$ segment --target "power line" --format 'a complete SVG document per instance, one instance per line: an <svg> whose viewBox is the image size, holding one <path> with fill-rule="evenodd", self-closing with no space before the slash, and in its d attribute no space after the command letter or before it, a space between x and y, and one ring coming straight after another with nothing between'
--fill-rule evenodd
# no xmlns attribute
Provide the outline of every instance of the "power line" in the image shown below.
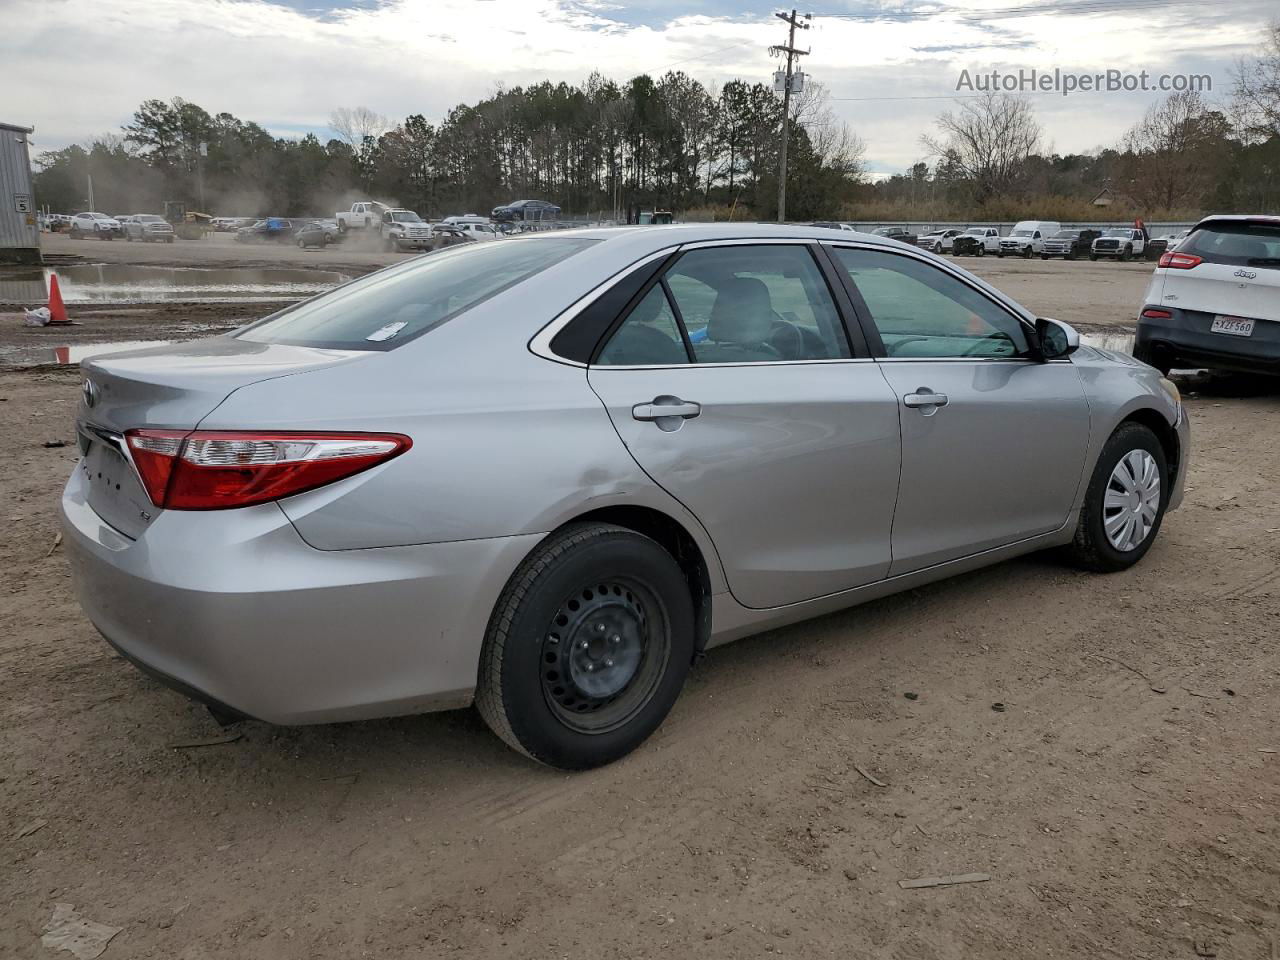
<svg viewBox="0 0 1280 960"><path fill-rule="evenodd" d="M815 18L870 22L899 22L904 23L938 19L949 19L973 22L1044 15L1080 14L1085 15L1101 15L1139 10L1159 9L1194 4L1203 7L1203 0L1076 0L1050 0L1044 3L1025 4L987 10L963 10L959 8L935 8L928 10L888 10L860 13L831 12L813 13Z"/></svg>
<svg viewBox="0 0 1280 960"><path fill-rule="evenodd" d="M661 69L665 72L673 67L696 60L700 60L708 58L730 50L736 49L744 46L758 44L760 41L754 38L710 51L706 53L693 56L673 62Z"/></svg>

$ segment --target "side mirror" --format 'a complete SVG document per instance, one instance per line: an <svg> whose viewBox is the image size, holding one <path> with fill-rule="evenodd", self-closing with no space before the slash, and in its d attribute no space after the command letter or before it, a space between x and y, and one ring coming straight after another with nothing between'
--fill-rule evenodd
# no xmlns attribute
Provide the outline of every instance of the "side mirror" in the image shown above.
<svg viewBox="0 0 1280 960"><path fill-rule="evenodd" d="M1047 360L1062 359L1075 352L1081 346L1078 332L1067 323L1049 318L1036 318L1036 330L1042 359Z"/></svg>

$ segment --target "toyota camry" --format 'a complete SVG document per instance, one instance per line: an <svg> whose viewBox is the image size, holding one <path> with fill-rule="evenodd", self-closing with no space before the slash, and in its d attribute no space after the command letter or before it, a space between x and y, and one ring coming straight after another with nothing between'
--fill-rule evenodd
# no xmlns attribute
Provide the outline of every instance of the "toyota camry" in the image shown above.
<svg viewBox="0 0 1280 960"><path fill-rule="evenodd" d="M77 424L81 456L61 501L77 596L90 620L126 659L228 718L303 725L474 705L502 740L539 761L569 769L602 765L634 749L665 719L697 657L719 644L1030 552L1055 548L1094 571L1119 571L1141 560L1158 535L1165 512L1179 505L1188 461L1188 423L1175 385L1134 358L1084 346L1067 322L1037 317L980 279L929 253L883 237L811 227L711 224L567 231L448 249L374 273L220 337L86 360Z"/></svg>

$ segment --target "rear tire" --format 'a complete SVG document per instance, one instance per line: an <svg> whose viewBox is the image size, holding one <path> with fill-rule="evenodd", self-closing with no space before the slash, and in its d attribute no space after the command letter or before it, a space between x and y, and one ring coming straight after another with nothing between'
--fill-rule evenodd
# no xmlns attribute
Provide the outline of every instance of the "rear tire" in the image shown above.
<svg viewBox="0 0 1280 960"><path fill-rule="evenodd" d="M486 724L509 746L542 763L568 770L588 769L614 761L638 747L661 723L678 697L694 653L694 614L688 587L678 564L657 542L622 527L595 523L570 525L541 543L512 575L494 607L482 649L475 703Z"/></svg>
<svg viewBox="0 0 1280 960"><path fill-rule="evenodd" d="M1159 533L1169 495L1168 465L1164 451L1156 435L1146 426L1130 421L1120 425L1104 446L1092 475L1073 541L1067 550L1069 558L1080 567L1097 572L1115 572L1129 568L1143 558ZM1151 490L1138 482L1136 496L1125 492L1123 482L1115 480L1122 460L1133 459L1128 474L1129 479L1142 472L1137 463L1152 462L1158 478L1153 516L1141 519L1147 530L1137 543L1117 547L1108 531L1108 525L1121 531L1129 509L1138 509ZM1120 502L1127 499L1133 500L1133 508Z"/></svg>

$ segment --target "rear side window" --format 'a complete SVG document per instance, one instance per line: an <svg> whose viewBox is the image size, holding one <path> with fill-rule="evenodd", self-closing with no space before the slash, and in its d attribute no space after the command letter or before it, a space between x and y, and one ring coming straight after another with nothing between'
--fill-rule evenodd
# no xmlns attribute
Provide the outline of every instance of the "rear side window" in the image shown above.
<svg viewBox="0 0 1280 960"><path fill-rule="evenodd" d="M1280 224L1241 223L1217 223L1194 232L1177 246L1178 252L1197 256L1206 262L1233 265L1280 269Z"/></svg>
<svg viewBox="0 0 1280 960"><path fill-rule="evenodd" d="M479 245L471 245L438 252L405 265L369 275L243 329L235 336L252 342L279 343L340 349L389 350L430 330L483 301L531 277L599 241L583 238L533 238Z"/></svg>
<svg viewBox="0 0 1280 960"><path fill-rule="evenodd" d="M682 255L624 320L595 361L601 365L656 365L804 361L849 358L849 347L833 297L808 248L802 245L732 245L692 250Z"/></svg>

